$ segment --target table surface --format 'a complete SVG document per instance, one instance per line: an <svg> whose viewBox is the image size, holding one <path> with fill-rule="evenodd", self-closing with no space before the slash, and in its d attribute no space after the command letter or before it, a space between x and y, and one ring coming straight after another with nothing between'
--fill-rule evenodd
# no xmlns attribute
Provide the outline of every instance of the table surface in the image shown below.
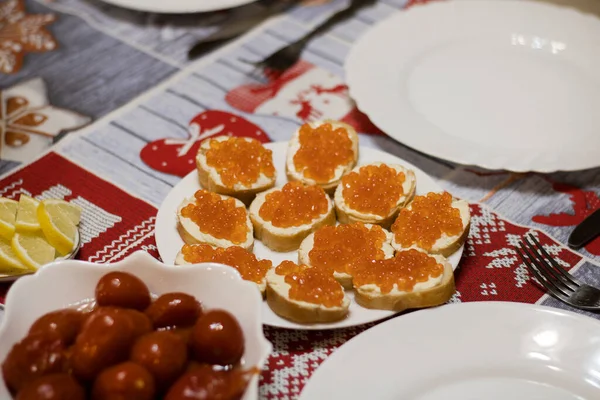
<svg viewBox="0 0 600 400"><path fill-rule="evenodd" d="M404 0L383 0L309 44L299 64L277 79L268 81L256 75L242 59L257 60L295 39L346 2L336 0L324 5L300 7L268 22L236 42L192 64L186 60L186 52L197 39L206 36L231 19L240 18L258 10L256 3L235 10L199 15L160 16L121 9L93 0L24 0L26 14L55 15L44 22L57 45L25 54L22 68L14 74L0 74L0 88L5 95L19 93L41 119L33 119L37 127L25 131L30 141L0 162L0 195L12 198L24 193L41 198L64 198L83 207L81 259L104 263L116 261L139 248L158 257L153 234L156 212L162 200L183 175L193 169L194 146L201 137L226 130L267 141L287 140L302 122L318 118L344 119L358 129L362 145L385 150L418 166L433 177L445 190L471 203L472 227L456 277L457 291L451 302L496 300L543 304L559 308L568 307L547 296L535 283L513 247L526 232L536 232L547 250L566 268L583 281L600 287L600 237L576 253L564 246L571 229L600 205L600 169L571 173L517 174L458 165L420 154L384 136L353 106L344 83L343 62L354 41L374 24L407 5ZM333 350L371 325L340 330L309 332L265 328L266 336L274 343L274 351L263 371L259 397L269 399L296 398L310 375ZM93 118L94 123L69 135L37 157L31 147L46 148L57 126L79 126ZM24 138L12 120L8 118L0 124L3 144ZM582 10L600 13L599 1L579 1Z"/></svg>

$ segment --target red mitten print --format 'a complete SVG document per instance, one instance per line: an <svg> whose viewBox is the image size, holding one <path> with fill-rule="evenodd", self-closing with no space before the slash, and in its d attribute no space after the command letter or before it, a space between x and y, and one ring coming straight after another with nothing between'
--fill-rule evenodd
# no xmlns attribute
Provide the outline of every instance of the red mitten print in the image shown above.
<svg viewBox="0 0 600 400"><path fill-rule="evenodd" d="M188 139L172 138L159 139L148 144L140 151L140 158L150 167L158 171L183 177L195 169L195 158L202 141L213 136L224 135L243 137L250 137L258 140L263 143L271 142L268 135L258 126L239 116L224 111L210 110L199 114L189 122Z"/></svg>
<svg viewBox="0 0 600 400"><path fill-rule="evenodd" d="M554 213L547 215L537 215L532 217L532 221L542 224L559 227L574 226L580 223L597 209L600 208L600 197L593 191L585 191L575 186L568 184L555 182L552 186L556 192L567 194L572 204L572 212ZM595 255L600 255L600 236L584 246L586 250Z"/></svg>

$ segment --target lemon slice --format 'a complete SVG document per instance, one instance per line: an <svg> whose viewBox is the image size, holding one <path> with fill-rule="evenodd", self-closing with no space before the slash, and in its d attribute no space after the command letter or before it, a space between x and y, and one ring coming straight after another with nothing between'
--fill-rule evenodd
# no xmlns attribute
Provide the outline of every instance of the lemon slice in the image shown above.
<svg viewBox="0 0 600 400"><path fill-rule="evenodd" d="M40 203L40 202L26 195L21 195L19 200L15 227L18 232L35 232L41 229L37 216L37 209Z"/></svg>
<svg viewBox="0 0 600 400"><path fill-rule="evenodd" d="M10 240L14 234L15 230L15 218L18 206L18 204L16 201L6 198L0 197L0 237Z"/></svg>
<svg viewBox="0 0 600 400"><path fill-rule="evenodd" d="M11 244L12 249L17 256L27 267L36 269L54 260L56 255L56 251L41 234L19 233L15 233L12 239Z"/></svg>
<svg viewBox="0 0 600 400"><path fill-rule="evenodd" d="M44 234L48 242L57 250L60 255L65 255L71 252L74 248L77 228L73 220L74 216L64 211L66 208L56 203L58 200L43 200L37 210L37 216Z"/></svg>
<svg viewBox="0 0 600 400"><path fill-rule="evenodd" d="M49 199L43 201L45 207L51 214L58 213L62 213L69 217L75 225L79 225L82 211L80 207L63 200L53 199Z"/></svg>
<svg viewBox="0 0 600 400"><path fill-rule="evenodd" d="M21 262L17 255L12 249L10 241L0 237L0 272L5 273L18 272L14 270L28 270L27 266Z"/></svg>

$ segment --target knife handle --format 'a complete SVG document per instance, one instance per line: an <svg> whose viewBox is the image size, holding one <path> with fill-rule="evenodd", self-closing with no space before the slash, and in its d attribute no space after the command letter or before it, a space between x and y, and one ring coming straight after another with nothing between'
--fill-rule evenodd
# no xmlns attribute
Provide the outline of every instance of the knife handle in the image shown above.
<svg viewBox="0 0 600 400"><path fill-rule="evenodd" d="M576 249L581 248L600 234L600 209L597 209L578 225L575 228L570 235L568 239L568 243L569 247Z"/></svg>

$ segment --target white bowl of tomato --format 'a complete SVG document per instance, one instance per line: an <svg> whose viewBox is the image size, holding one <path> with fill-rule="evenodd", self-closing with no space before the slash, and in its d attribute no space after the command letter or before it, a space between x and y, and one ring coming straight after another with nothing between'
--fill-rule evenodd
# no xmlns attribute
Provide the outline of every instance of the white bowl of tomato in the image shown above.
<svg viewBox="0 0 600 400"><path fill-rule="evenodd" d="M256 398L259 373L273 347L263 335L260 312L262 297L254 284L242 280L236 270L225 265L210 263L181 266L164 265L144 252L137 252L115 264L96 264L73 260L59 261L43 267L33 275L18 280L8 292L5 307L5 315L0 331L0 361L2 365L2 379L0 383L0 399L33 400L37 399L150 400L161 398L168 400L214 398L247 400Z"/></svg>

